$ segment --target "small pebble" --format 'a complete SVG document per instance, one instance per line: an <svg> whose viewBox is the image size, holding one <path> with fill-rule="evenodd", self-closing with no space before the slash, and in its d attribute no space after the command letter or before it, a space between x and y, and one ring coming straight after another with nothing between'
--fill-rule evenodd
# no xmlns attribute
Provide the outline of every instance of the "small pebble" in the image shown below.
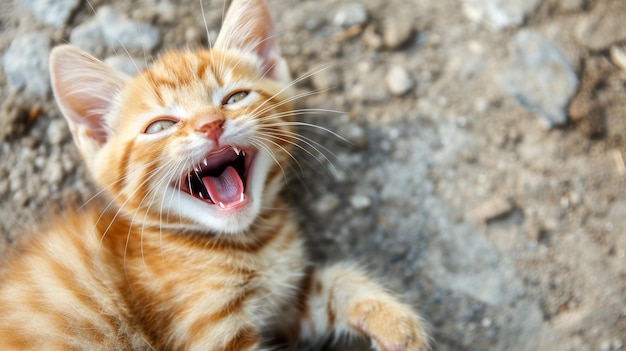
<svg viewBox="0 0 626 351"><path fill-rule="evenodd" d="M364 128L354 123L346 124L345 130L342 130L341 135L345 138L350 142L352 147L359 149L367 146L369 142L368 136Z"/></svg>
<svg viewBox="0 0 626 351"><path fill-rule="evenodd" d="M412 23L408 21L403 21L397 20L395 21L391 21L385 24L383 28L383 42L386 47L390 49L397 49L407 43L411 38L413 34L413 28Z"/></svg>
<svg viewBox="0 0 626 351"><path fill-rule="evenodd" d="M465 14L471 20L477 22L482 22L494 30L501 30L505 28L521 25L524 21L525 17L534 11L537 6L541 3L541 0L461 0Z"/></svg>
<svg viewBox="0 0 626 351"><path fill-rule="evenodd" d="M496 195L490 199L489 199L477 207L471 214L474 219L481 222L487 222L504 216L511 212L514 208L513 205L507 198Z"/></svg>
<svg viewBox="0 0 626 351"><path fill-rule="evenodd" d="M46 165L44 172L46 181L51 185L59 185L63 179L64 174L62 165L59 162L51 161Z"/></svg>
<svg viewBox="0 0 626 351"><path fill-rule="evenodd" d="M315 89L324 90L336 90L340 89L342 84L340 72L334 67L326 67L319 70L311 76L311 82Z"/></svg>
<svg viewBox="0 0 626 351"><path fill-rule="evenodd" d="M368 19L368 14L366 9L363 4L359 3L351 3L342 6L338 9L334 17L333 21L335 25L343 27L350 27L358 25L362 25L366 23Z"/></svg>
<svg viewBox="0 0 626 351"><path fill-rule="evenodd" d="M66 122L61 119L56 119L51 121L47 129L47 137L50 144L55 145L60 145L66 138L69 134L68 128Z"/></svg>
<svg viewBox="0 0 626 351"><path fill-rule="evenodd" d="M622 21L616 19L604 20L611 15L611 9L605 6L603 11L595 11L587 15L580 18L575 28L578 41L589 49L598 51L606 49L615 43L626 41L626 26L624 26ZM597 8L603 10L602 6Z"/></svg>
<svg viewBox="0 0 626 351"><path fill-rule="evenodd" d="M340 200L338 196L332 193L328 193L319 198L314 204L314 210L320 215L326 214L338 207Z"/></svg>
<svg viewBox="0 0 626 351"><path fill-rule="evenodd" d="M352 206L352 207L358 210L364 209L370 207L371 203L371 201L369 197L364 195L354 195L350 198L350 202Z"/></svg>
<svg viewBox="0 0 626 351"><path fill-rule="evenodd" d="M623 71L626 71L626 53L623 49L616 45L612 45L610 49L610 55L611 61L615 66L619 68Z"/></svg>
<svg viewBox="0 0 626 351"><path fill-rule="evenodd" d="M383 45L383 40L380 34L376 32L376 30L375 26L371 25L364 30L363 35L363 40L368 47L374 50L376 50L380 49Z"/></svg>
<svg viewBox="0 0 626 351"><path fill-rule="evenodd" d="M387 73L385 79L389 92L394 95L399 96L403 95L413 88L414 83L408 72L403 67L399 66L393 66Z"/></svg>

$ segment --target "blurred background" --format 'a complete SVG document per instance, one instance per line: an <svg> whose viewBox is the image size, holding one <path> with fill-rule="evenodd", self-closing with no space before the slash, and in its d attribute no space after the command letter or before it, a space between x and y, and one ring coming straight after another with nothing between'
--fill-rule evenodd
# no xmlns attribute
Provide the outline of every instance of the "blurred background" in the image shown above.
<svg viewBox="0 0 626 351"><path fill-rule="evenodd" d="M299 101L299 107L339 111L308 114L301 119L340 134L346 141L318 128L301 128L304 140L285 195L290 198L316 261L353 260L364 264L418 309L430 323L435 350L623 350L626 335L626 1L618 0L268 0L282 48L294 78L305 77L297 85L298 92L315 92ZM225 3L221 0L203 0L206 29L199 0L90 0L1 0L0 5L0 254L7 250L16 236L44 214L44 204L64 199L81 203L94 192L51 94L46 60L52 46L69 42L132 74L164 50L204 46L217 35ZM345 346L334 349L356 349L360 346Z"/></svg>

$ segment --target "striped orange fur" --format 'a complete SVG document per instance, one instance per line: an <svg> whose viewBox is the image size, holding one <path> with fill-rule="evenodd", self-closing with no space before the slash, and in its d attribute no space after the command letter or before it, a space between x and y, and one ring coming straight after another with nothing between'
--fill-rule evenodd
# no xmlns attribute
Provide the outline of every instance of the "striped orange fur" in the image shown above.
<svg viewBox="0 0 626 351"><path fill-rule="evenodd" d="M15 248L2 269L0 279L0 350L264 350L270 336L282 336L293 348L298 342L323 338L334 333L351 333L369 337L380 351L426 350L428 340L420 318L357 267L346 263L313 268L308 261L297 228L279 194L284 178L283 171L291 156L289 152L297 138L293 133L292 81L274 38L269 14L262 0L233 0L220 34L213 48L197 51L169 52L136 77L127 77L74 47L61 45L52 51L50 66L54 94L89 170L102 191L80 209L69 209L52 217L44 228Z"/></svg>

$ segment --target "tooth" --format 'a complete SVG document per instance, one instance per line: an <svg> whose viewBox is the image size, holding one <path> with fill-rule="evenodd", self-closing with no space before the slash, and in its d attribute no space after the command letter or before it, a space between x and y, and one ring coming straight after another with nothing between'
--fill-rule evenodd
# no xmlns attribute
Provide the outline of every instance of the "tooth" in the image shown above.
<svg viewBox="0 0 626 351"><path fill-rule="evenodd" d="M204 165L207 166L208 164L208 162L206 158L203 160Z"/></svg>
<svg viewBox="0 0 626 351"><path fill-rule="evenodd" d="M235 146L232 146L233 149L238 156L241 152L242 151Z"/></svg>
<svg viewBox="0 0 626 351"><path fill-rule="evenodd" d="M223 202L219 202L219 206L223 209L227 208L226 207Z"/></svg>
<svg viewBox="0 0 626 351"><path fill-rule="evenodd" d="M245 200L245 196L244 193L241 193L240 200L240 202L243 202Z"/></svg>
<svg viewBox="0 0 626 351"><path fill-rule="evenodd" d="M244 156L246 156L245 151L241 151L242 156L246 157Z"/></svg>
<svg viewBox="0 0 626 351"><path fill-rule="evenodd" d="M201 192L198 193L198 194L200 198L204 199L204 198Z"/></svg>

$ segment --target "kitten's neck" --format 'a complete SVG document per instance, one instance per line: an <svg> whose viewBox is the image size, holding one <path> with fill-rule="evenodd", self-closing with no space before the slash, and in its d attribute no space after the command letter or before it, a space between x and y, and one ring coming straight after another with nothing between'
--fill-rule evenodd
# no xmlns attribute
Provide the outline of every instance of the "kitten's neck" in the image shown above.
<svg viewBox="0 0 626 351"><path fill-rule="evenodd" d="M96 234L104 245L127 258L138 252L145 256L147 252L157 252L172 251L165 246L172 245L176 247L181 245L195 247L202 249L221 247L225 250L229 249L249 251L256 251L262 248L265 244L285 223L291 221L290 214L287 206L283 200L277 197L269 206L262 210L259 216L246 231L236 234L229 234L210 232L203 232L189 231L182 221L167 225L161 225L157 223L142 222L140 215L123 215L121 211L113 206L103 211L96 224Z"/></svg>

